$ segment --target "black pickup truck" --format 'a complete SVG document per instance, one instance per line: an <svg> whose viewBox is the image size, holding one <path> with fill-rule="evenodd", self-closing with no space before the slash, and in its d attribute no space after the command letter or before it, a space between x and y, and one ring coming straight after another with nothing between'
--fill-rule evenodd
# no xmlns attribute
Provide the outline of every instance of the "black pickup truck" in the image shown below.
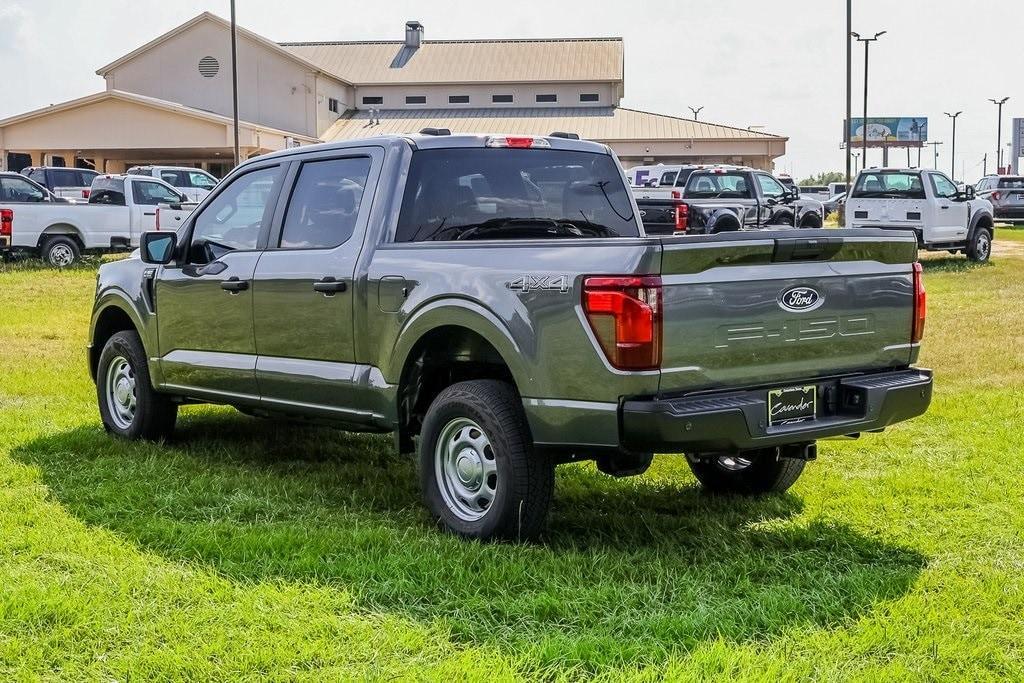
<svg viewBox="0 0 1024 683"><path fill-rule="evenodd" d="M769 173L752 169L723 168L697 170L691 174L679 199L656 199L637 196L636 201L647 234L708 234L745 229L757 229L772 226L794 226L802 228L822 228L824 211L822 203L811 199L802 199L786 188Z"/></svg>

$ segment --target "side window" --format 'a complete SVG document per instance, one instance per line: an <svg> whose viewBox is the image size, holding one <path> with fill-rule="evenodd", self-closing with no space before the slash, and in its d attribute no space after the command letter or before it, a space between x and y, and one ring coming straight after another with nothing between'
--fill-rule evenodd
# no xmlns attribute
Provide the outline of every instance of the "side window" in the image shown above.
<svg viewBox="0 0 1024 683"><path fill-rule="evenodd" d="M371 162L368 157L352 158L307 162L302 165L285 216L280 243L281 248L298 248L305 249L332 248L340 245L350 238L354 230Z"/></svg>
<svg viewBox="0 0 1024 683"><path fill-rule="evenodd" d="M937 197L944 198L953 198L957 193L957 187L943 175L933 173L931 176L933 182L933 186Z"/></svg>
<svg viewBox="0 0 1024 683"><path fill-rule="evenodd" d="M183 174L181 172L169 170L160 171L160 179L169 184L175 187L188 187L188 184L184 182Z"/></svg>
<svg viewBox="0 0 1024 683"><path fill-rule="evenodd" d="M206 190L212 190L216 185L216 180L204 173L200 172L188 172L188 186L195 188Z"/></svg>
<svg viewBox="0 0 1024 683"><path fill-rule="evenodd" d="M2 177L0 180L0 200L8 202L41 202L45 201L46 195L39 187L23 179L11 177Z"/></svg>
<svg viewBox="0 0 1024 683"><path fill-rule="evenodd" d="M34 169L29 173L27 177L45 186L46 182L45 171L38 169Z"/></svg>
<svg viewBox="0 0 1024 683"><path fill-rule="evenodd" d="M275 195L280 179L280 168L276 166L250 172L234 179L195 219L189 252L189 259L195 263L206 263L232 250L256 248L261 230L274 208L268 204Z"/></svg>
<svg viewBox="0 0 1024 683"><path fill-rule="evenodd" d="M181 195L173 191L161 183L146 181L132 183L133 198L136 204L145 205L157 205L163 203L175 203L183 201Z"/></svg>
<svg viewBox="0 0 1024 683"><path fill-rule="evenodd" d="M785 191L783 187L780 183L770 176L761 174L757 174L757 179L763 195L767 197L777 198L781 196Z"/></svg>

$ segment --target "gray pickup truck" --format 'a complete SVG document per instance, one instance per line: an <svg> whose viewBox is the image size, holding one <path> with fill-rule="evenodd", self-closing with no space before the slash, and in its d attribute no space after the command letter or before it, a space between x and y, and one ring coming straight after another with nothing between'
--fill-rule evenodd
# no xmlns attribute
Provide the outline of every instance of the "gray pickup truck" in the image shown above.
<svg viewBox="0 0 1024 683"><path fill-rule="evenodd" d="M441 525L467 538L526 538L539 533L552 498L555 464L590 459L605 473L622 476L644 472L654 453L683 453L701 483L713 491L755 494L788 489L816 453L815 440L875 431L925 412L931 398L931 371L915 368L924 322L924 296L913 234L868 230L768 230L685 237L646 237L623 173L607 146L565 138L450 135L437 131L292 149L250 160L233 171L175 232L147 232L137 255L100 267L87 356L104 426L121 437L159 439L171 434L179 405L198 402L228 404L250 415L324 421L350 430L394 433L399 452L418 452L424 501Z"/></svg>

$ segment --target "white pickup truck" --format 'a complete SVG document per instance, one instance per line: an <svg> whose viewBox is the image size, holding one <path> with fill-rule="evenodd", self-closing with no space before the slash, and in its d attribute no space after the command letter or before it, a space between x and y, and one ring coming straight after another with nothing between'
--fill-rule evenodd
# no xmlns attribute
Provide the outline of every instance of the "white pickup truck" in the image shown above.
<svg viewBox="0 0 1024 683"><path fill-rule="evenodd" d="M37 188L27 186L20 193L0 196L0 247L0 251L34 253L54 267L66 267L77 261L84 252L137 248L141 233L161 229L176 229L195 206L181 193L161 180L144 176L102 175L93 180L88 204L72 204L58 203Z"/></svg>
<svg viewBox="0 0 1024 683"><path fill-rule="evenodd" d="M974 196L974 188L969 186L962 192L944 173L933 170L884 168L870 168L859 172L845 207L847 228L881 228L913 231L917 236L919 248L931 251L948 251L952 253L965 253L970 260L985 263L991 256L994 223L992 203Z"/></svg>

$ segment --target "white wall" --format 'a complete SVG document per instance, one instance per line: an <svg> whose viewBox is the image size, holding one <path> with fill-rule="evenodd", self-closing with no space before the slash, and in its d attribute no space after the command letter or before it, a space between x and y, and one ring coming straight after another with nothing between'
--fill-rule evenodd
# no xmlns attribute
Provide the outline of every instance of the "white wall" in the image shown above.
<svg viewBox="0 0 1024 683"><path fill-rule="evenodd" d="M122 90L166 100L228 116L232 114L230 42L230 30L218 23L207 20L198 23L118 67L106 75L108 88ZM238 35L239 116L242 120L316 137L327 114L327 98L318 104L317 89L327 90L330 79L320 75L266 46ZM219 61L219 72L211 78L202 77L197 64L206 55ZM344 90L342 84L334 83L330 87Z"/></svg>
<svg viewBox="0 0 1024 683"><path fill-rule="evenodd" d="M615 84L603 83L511 84L438 85L356 86L355 91L355 108L362 109L373 108L390 109L509 107L519 108L530 107L583 107L592 106L605 107L617 104ZM406 105L405 100L407 95L426 95L426 105ZM538 103L535 99L536 94L556 94L558 99L556 103ZM492 103L493 94L513 94L513 103ZM469 104L449 104L449 95L469 95ZM580 102L580 93L596 93L600 96L598 102ZM363 104L363 97L381 96L385 99L382 105Z"/></svg>

